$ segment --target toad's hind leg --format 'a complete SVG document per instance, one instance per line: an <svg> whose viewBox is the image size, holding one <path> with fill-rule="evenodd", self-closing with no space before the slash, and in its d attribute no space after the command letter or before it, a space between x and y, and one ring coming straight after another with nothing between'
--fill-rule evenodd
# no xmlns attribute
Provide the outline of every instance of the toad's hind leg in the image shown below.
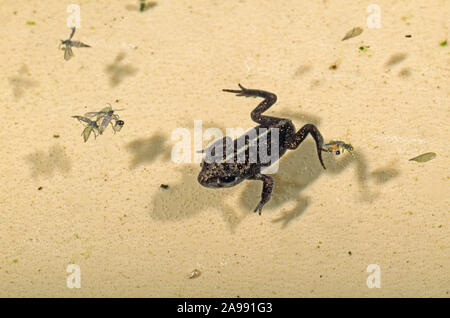
<svg viewBox="0 0 450 318"><path fill-rule="evenodd" d="M260 216L263 207L270 199L272 192L274 183L274 179L272 177L262 174L258 174L254 176L247 179L252 180L259 180L263 182L263 189L261 195L261 199L254 211L255 212L259 211L258 212Z"/></svg>
<svg viewBox="0 0 450 318"><path fill-rule="evenodd" d="M239 83L240 90L223 89L223 91L228 92L235 93L239 96L252 97L261 97L265 99L252 111L251 116L252 120L261 125L266 126L274 126L284 119L268 116L261 115L262 113L269 109L277 100L277 96L274 94L266 91L253 89L249 89L245 88Z"/></svg>
<svg viewBox="0 0 450 318"><path fill-rule="evenodd" d="M324 169L326 169L324 164L322 158L321 154L323 145L323 138L320 132L315 125L311 124L307 124L300 128L298 132L290 137L287 138L286 145L287 148L292 150L297 148L301 144L308 134L311 134L315 141L318 155L321 164Z"/></svg>

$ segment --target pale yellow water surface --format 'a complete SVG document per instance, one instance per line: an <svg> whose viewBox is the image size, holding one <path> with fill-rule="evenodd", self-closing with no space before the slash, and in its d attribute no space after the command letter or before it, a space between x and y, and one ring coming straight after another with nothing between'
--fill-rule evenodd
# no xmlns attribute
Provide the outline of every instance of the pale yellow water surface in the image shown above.
<svg viewBox="0 0 450 318"><path fill-rule="evenodd" d="M440 44L449 38L450 2L445 0L422 1L375 1L381 11L381 28L368 28L368 1L273 1L253 0L201 1L161 0L141 14L137 1L75 1L81 7L81 26L73 38L93 47L73 49L75 56L67 62L57 44L69 36L67 6L74 1L48 0L42 1L0 0L0 106L1 110L0 149L0 296L63 297L208 297L449 297L450 282L449 195L449 139L450 45ZM198 184L199 163L177 164L171 160L174 130L185 127L193 134L194 120L202 120L203 128L253 127L249 114L260 100L221 92L223 88L236 89L238 84L277 93L278 103L267 113L292 119L298 128L308 122L316 124L328 142L331 138L350 142L355 148L354 156L323 154L327 170L321 169L310 137L298 148L281 158L273 195L260 216L252 213L260 198L261 182L247 181L229 189L208 189ZM109 103L117 109L126 126L116 135L109 126L103 135L84 143L81 134L83 126L70 116L104 108ZM76 264L81 272L81 288L67 288L68 264ZM368 288L369 264L379 268L380 288ZM420 163L407 160L428 151L438 154L432 161ZM353 27L361 27L364 33L345 41L340 41ZM195 268L202 273L196 279L187 278Z"/></svg>

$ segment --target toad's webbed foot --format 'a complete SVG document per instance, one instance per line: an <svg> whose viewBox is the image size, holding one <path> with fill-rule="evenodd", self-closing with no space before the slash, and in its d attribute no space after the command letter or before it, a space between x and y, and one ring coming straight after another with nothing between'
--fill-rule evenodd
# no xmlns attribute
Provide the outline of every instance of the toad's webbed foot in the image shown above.
<svg viewBox="0 0 450 318"><path fill-rule="evenodd" d="M274 179L271 177L266 175L260 174L258 174L248 179L255 180L259 180L263 182L263 189L261 195L261 200L253 212L255 213L258 212L260 216L263 207L270 199L272 192L274 183Z"/></svg>
<svg viewBox="0 0 450 318"><path fill-rule="evenodd" d="M257 123L263 125L267 127L273 126L279 123L280 119L275 117L261 115L277 102L277 97L275 94L262 90L252 89L248 89L239 84L240 90L223 89L223 91L237 94L237 96L254 97L260 97L265 99L252 111L251 116L252 120Z"/></svg>
<svg viewBox="0 0 450 318"><path fill-rule="evenodd" d="M224 89L222 90L225 92L229 92L237 94L237 96L255 97L260 96L251 92L254 91L249 89L244 88L241 84L238 84L241 89L240 90Z"/></svg>

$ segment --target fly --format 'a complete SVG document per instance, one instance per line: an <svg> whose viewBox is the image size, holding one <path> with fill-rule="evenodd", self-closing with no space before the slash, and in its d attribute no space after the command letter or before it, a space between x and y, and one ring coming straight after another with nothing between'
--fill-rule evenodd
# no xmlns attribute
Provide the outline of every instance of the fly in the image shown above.
<svg viewBox="0 0 450 318"><path fill-rule="evenodd" d="M110 122L114 131L115 132L120 131L124 124L124 121L120 120L118 115L113 113L116 111L120 111L124 109L115 110L114 111L109 103L109 106L104 108L101 110L97 112L89 112L84 115L84 116L89 117L95 117L96 115L96 120L97 122L101 121L101 123L98 130L100 135L101 134L102 134ZM115 124L112 123L111 120L114 120Z"/></svg>
<svg viewBox="0 0 450 318"><path fill-rule="evenodd" d="M61 40L59 47L61 47L61 45L64 45L65 46L64 51L64 58L65 60L69 60L74 54L73 55L72 47L90 47L90 46L79 41L73 41L71 40L75 32L76 28L74 27L73 26L69 39L65 40Z"/></svg>

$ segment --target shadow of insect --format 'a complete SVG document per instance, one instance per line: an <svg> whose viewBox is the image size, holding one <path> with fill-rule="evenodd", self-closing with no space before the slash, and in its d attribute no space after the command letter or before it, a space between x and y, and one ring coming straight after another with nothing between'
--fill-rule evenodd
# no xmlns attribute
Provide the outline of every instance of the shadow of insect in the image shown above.
<svg viewBox="0 0 450 318"><path fill-rule="evenodd" d="M157 159L161 155L164 161L170 160L170 149L167 144L168 140L167 136L161 134L157 134L147 138L139 138L127 144L126 149L132 153L133 157L131 161L130 168L133 169L142 164L150 163Z"/></svg>
<svg viewBox="0 0 450 318"><path fill-rule="evenodd" d="M38 82L25 78L25 76L30 76L30 74L26 65L24 65L18 71L19 75L17 76L12 76L8 78L8 81L12 87L12 91L14 96L16 100L20 99L24 94L26 89L32 88L38 86Z"/></svg>
<svg viewBox="0 0 450 318"><path fill-rule="evenodd" d="M386 67L390 67L400 63L406 59L407 55L408 54L402 53L395 53L397 54L393 54L386 63L385 65Z"/></svg>
<svg viewBox="0 0 450 318"><path fill-rule="evenodd" d="M124 79L126 77L135 75L137 73L137 69L133 67L129 64L122 64L122 62L126 56L125 53L119 53L112 64L106 66L105 70L110 76L110 84L113 88L114 87L120 84Z"/></svg>
<svg viewBox="0 0 450 318"><path fill-rule="evenodd" d="M31 175L34 179L40 176L52 177L56 170L66 175L71 169L71 163L65 152L64 148L57 144L51 147L47 153L40 150L32 153L26 156L25 159L31 166Z"/></svg>

